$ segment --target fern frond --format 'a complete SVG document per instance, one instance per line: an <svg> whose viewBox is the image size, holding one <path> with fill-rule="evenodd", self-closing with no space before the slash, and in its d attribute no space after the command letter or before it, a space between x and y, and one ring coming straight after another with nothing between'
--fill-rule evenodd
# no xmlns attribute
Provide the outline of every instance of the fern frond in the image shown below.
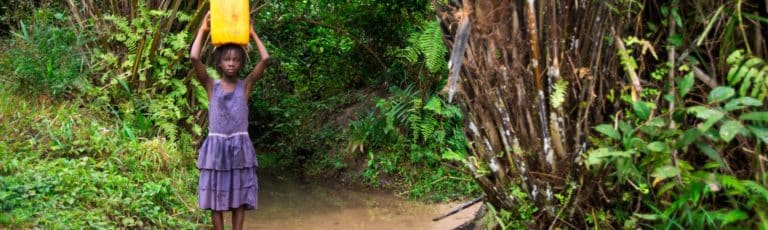
<svg viewBox="0 0 768 230"><path fill-rule="evenodd" d="M731 176L723 175L721 176L720 177L720 183L726 188L730 189L735 192L739 194L742 194L747 191L742 181L737 178Z"/></svg>
<svg viewBox="0 0 768 230"><path fill-rule="evenodd" d="M397 57L406 59L408 62L413 64L418 62L421 55L423 55L425 59L424 63L428 70L433 73L436 73L447 68L446 56L448 51L442 39L443 35L439 22L436 20L434 21L427 22L422 26L421 31L414 32L409 35L408 42L408 46L393 52Z"/></svg>
<svg viewBox="0 0 768 230"><path fill-rule="evenodd" d="M735 88L738 88L738 92L740 96L750 96L762 101L766 98L766 94L768 94L768 72L768 66L764 60L758 57L752 57L747 59L744 55L744 50L736 50L729 55L727 62L730 66L727 78L729 84Z"/></svg>
<svg viewBox="0 0 768 230"><path fill-rule="evenodd" d="M430 72L435 73L446 67L447 64L446 59L447 49L442 40L442 33L439 22L435 20L436 21L429 22L424 26L423 33L419 37L418 42L418 46L425 56L425 64Z"/></svg>
<svg viewBox="0 0 768 230"><path fill-rule="evenodd" d="M742 183L751 193L752 194L759 197L763 199L763 202L768 203L768 189L767 189L758 183L754 181L750 180L746 180L742 181Z"/></svg>
<svg viewBox="0 0 768 230"><path fill-rule="evenodd" d="M425 141L427 141L430 136L434 133L436 128L439 124L436 118L432 116L425 116L419 125L422 136Z"/></svg>
<svg viewBox="0 0 768 230"><path fill-rule="evenodd" d="M407 47L403 49L402 49L397 53L397 57L403 58L407 60L410 63L416 63L418 60L419 54L418 49L416 49L412 47Z"/></svg>
<svg viewBox="0 0 768 230"><path fill-rule="evenodd" d="M434 97L430 98L424 107L425 110L433 112L435 114L442 114L442 104L439 98L437 97Z"/></svg>
<svg viewBox="0 0 768 230"><path fill-rule="evenodd" d="M434 131L433 135L434 137L434 143L444 143L447 135L445 130L439 129L441 130L438 130Z"/></svg>
<svg viewBox="0 0 768 230"><path fill-rule="evenodd" d="M555 83L554 87L554 91L552 92L550 101L553 108L559 108L565 100L566 95L566 91L568 84L568 82L562 79L560 79Z"/></svg>
<svg viewBox="0 0 768 230"><path fill-rule="evenodd" d="M408 116L408 123L413 135L412 140L414 142L418 141L419 135L421 132L421 125L422 118L417 113L413 113Z"/></svg>

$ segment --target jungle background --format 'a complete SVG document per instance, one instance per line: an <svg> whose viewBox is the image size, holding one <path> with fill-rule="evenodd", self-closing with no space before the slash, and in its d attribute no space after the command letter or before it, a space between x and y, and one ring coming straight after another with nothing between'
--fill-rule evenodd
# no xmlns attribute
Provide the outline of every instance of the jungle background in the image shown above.
<svg viewBox="0 0 768 230"><path fill-rule="evenodd" d="M267 0L250 2L253 24L274 59L250 96L250 129L262 170L363 185L430 202L466 200L483 195L487 210L480 227L505 229L536 228L727 228L768 229L768 181L766 170L768 67L764 25L768 25L768 7L764 1L721 0L713 1L610 0L606 1L447 1L441 0L385 1ZM196 228L210 223L206 213L196 208L196 150L206 133L207 95L194 79L188 60L190 42L208 8L209 1L153 0L125 1L105 0L5 0L0 8L0 170L0 228ZM207 44L203 56L212 57L212 46ZM249 67L259 54L251 49Z"/></svg>

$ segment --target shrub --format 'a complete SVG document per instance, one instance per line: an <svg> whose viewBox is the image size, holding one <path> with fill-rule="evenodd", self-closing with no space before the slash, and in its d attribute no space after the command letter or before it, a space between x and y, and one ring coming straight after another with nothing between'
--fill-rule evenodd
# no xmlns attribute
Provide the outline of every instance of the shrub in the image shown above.
<svg viewBox="0 0 768 230"><path fill-rule="evenodd" d="M68 27L60 27L55 24L67 19L60 13L55 13L52 20L40 19L29 28L22 22L20 22L20 30L12 31L13 35L10 41L11 48L3 58L15 73L8 77L11 86L20 92L29 93L33 95L46 95L56 97L64 96L76 88L78 84L83 84L83 74L86 58L79 48L85 44L82 33L76 33ZM38 17L47 17L45 13L40 13Z"/></svg>

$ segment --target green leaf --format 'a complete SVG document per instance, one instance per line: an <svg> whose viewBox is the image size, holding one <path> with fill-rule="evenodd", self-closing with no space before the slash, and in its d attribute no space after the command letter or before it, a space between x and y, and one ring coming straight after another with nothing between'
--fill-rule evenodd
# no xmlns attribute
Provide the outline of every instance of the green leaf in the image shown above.
<svg viewBox="0 0 768 230"><path fill-rule="evenodd" d="M609 148L601 148L587 152L587 156L585 162L588 165L592 165L599 164L603 163L604 159L612 157L621 157L628 158L632 156L633 151L622 151L616 150Z"/></svg>
<svg viewBox="0 0 768 230"><path fill-rule="evenodd" d="M724 116L724 113L718 110L712 109L702 106L692 106L687 109L688 112L693 114L697 117L701 119L706 119L714 117L720 117Z"/></svg>
<svg viewBox="0 0 768 230"><path fill-rule="evenodd" d="M688 108L688 112L696 114L694 115L700 119L704 119L706 122L699 124L700 131L705 132L717 122L725 116L724 112L716 109L712 109L702 106L695 106Z"/></svg>
<svg viewBox="0 0 768 230"><path fill-rule="evenodd" d="M463 162L465 161L464 157L460 154L456 152L449 150L442 154L442 159L448 161L456 161Z"/></svg>
<svg viewBox="0 0 768 230"><path fill-rule="evenodd" d="M647 122L646 124L647 126L660 128L666 126L666 122L664 118L660 117L655 117Z"/></svg>
<svg viewBox="0 0 768 230"><path fill-rule="evenodd" d="M761 140L766 144L768 144L768 128L763 127L751 126L752 125L748 126L748 128L757 138Z"/></svg>
<svg viewBox="0 0 768 230"><path fill-rule="evenodd" d="M760 121L768 121L768 112L751 112L743 114L739 117L739 120L743 120Z"/></svg>
<svg viewBox="0 0 768 230"><path fill-rule="evenodd" d="M725 121L720 128L719 133L721 138L728 144L743 127L743 125L739 122L734 120L728 119L730 120Z"/></svg>
<svg viewBox="0 0 768 230"><path fill-rule="evenodd" d="M689 145L695 141L701 134L701 132L697 129L688 129L683 133L681 137L678 141L675 146L675 148L679 149L687 147Z"/></svg>
<svg viewBox="0 0 768 230"><path fill-rule="evenodd" d="M731 211L726 214L721 225L721 227L727 225L731 223L734 223L739 221L748 219L749 217L747 213L741 210L737 209Z"/></svg>
<svg viewBox="0 0 768 230"><path fill-rule="evenodd" d="M708 144L700 142L699 142L695 144L698 149L705 155L709 158L718 163L721 168L725 168L725 164L723 160L720 156L718 152Z"/></svg>
<svg viewBox="0 0 768 230"><path fill-rule="evenodd" d="M685 97L692 87L694 83L694 74L692 70L691 72L687 73L681 81L680 84L679 88L680 98Z"/></svg>
<svg viewBox="0 0 768 230"><path fill-rule="evenodd" d="M680 174L680 170L676 167L670 165L666 165L664 166L658 167L654 169L654 170L651 174L651 176L655 178L653 183L654 185L660 181L669 178L674 177Z"/></svg>
<svg viewBox="0 0 768 230"><path fill-rule="evenodd" d="M630 134L633 133L633 129L631 125L625 121L622 120L618 122L618 127L621 132L626 135L626 134Z"/></svg>
<svg viewBox="0 0 768 230"><path fill-rule="evenodd" d="M432 97L427 103L424 107L425 110L431 111L437 114L440 114L442 110L441 101L436 97Z"/></svg>
<svg viewBox="0 0 768 230"><path fill-rule="evenodd" d="M733 51L727 58L726 61L729 65L734 65L742 61L744 57L744 50L741 49Z"/></svg>
<svg viewBox="0 0 768 230"><path fill-rule="evenodd" d="M619 132L615 129L614 129L612 125L606 124L603 124L596 126L594 129L599 132L611 138L616 140L620 140L621 138L621 136Z"/></svg>
<svg viewBox="0 0 768 230"><path fill-rule="evenodd" d="M659 220L663 218L660 215L656 214L646 214L634 213L633 215L639 218L639 219L650 220Z"/></svg>
<svg viewBox="0 0 768 230"><path fill-rule="evenodd" d="M649 118L650 114L650 108L642 101L637 101L633 102L633 107L636 115L643 120L647 120Z"/></svg>
<svg viewBox="0 0 768 230"><path fill-rule="evenodd" d="M721 86L716 88L711 91L708 97L708 103L711 104L717 103L726 100L735 95L735 91L732 87Z"/></svg>
<svg viewBox="0 0 768 230"><path fill-rule="evenodd" d="M763 63L763 60L761 58L757 57L753 57L744 62L743 67L751 68L761 64Z"/></svg>
<svg viewBox="0 0 768 230"><path fill-rule="evenodd" d="M683 28L681 27L685 27L684 26L681 15L679 13L679 8L675 7L672 12L672 15L674 19L677 26Z"/></svg>
<svg viewBox="0 0 768 230"><path fill-rule="evenodd" d="M678 33L670 35L667 39L667 41L671 44L676 47L679 47L683 45L683 38L681 34L676 34Z"/></svg>
<svg viewBox="0 0 768 230"><path fill-rule="evenodd" d="M656 142L649 143L647 147L648 149L649 150L653 152L667 152L669 148L667 144L664 142L656 141Z"/></svg>
<svg viewBox="0 0 768 230"><path fill-rule="evenodd" d="M762 106L762 102L754 98L750 97L741 97L729 101L723 108L727 111L731 111L741 109L750 106Z"/></svg>

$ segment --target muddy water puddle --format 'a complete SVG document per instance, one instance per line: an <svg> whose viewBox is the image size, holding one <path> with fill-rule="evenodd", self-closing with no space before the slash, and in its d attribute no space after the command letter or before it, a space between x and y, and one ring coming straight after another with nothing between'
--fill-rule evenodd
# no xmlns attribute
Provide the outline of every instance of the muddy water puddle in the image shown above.
<svg viewBox="0 0 768 230"><path fill-rule="evenodd" d="M259 174L259 209L246 212L244 229L370 229L375 230L382 229L451 229L464 223L471 219L480 206L477 204L457 214L434 223L431 219L438 216L457 206L457 203L437 204L431 204L406 200L387 193L324 183L300 181L293 179ZM230 217L228 212L225 217L228 227Z"/></svg>

